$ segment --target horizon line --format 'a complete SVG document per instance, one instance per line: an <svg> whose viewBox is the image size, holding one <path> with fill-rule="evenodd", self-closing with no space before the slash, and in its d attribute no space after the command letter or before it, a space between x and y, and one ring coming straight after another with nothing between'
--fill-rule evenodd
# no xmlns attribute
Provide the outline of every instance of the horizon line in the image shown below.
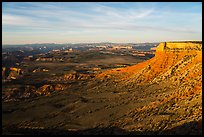
<svg viewBox="0 0 204 137"><path fill-rule="evenodd" d="M63 44L61 45L66 44L93 44L98 43L96 44L101 43L106 43L119 44L123 44L138 43L154 43L169 42L189 42L193 41L193 42L197 41L201 42L200 41L202 42L202 40L168 40L166 41L151 42L76 42L62 43L47 43L49 42L41 43L27 43L13 44L2 44L2 46L11 45L25 45L40 44Z"/></svg>

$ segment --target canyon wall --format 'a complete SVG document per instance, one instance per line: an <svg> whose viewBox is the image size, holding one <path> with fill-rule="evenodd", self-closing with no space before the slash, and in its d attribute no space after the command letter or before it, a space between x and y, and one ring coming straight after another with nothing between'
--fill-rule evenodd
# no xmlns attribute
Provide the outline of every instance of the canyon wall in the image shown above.
<svg viewBox="0 0 204 137"><path fill-rule="evenodd" d="M190 42L162 42L157 46L156 51L157 52L172 51L182 51L186 50L187 51L194 51L192 50L201 51L202 49L202 42L192 42L188 41Z"/></svg>

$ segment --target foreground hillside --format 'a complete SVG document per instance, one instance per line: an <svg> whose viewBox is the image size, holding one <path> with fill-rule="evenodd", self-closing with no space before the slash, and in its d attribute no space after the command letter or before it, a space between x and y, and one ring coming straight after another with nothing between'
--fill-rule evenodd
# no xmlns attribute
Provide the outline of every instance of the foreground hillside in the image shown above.
<svg viewBox="0 0 204 137"><path fill-rule="evenodd" d="M156 50L156 55L149 60L130 67L114 69L106 71L89 79L77 80L70 85L64 85L63 91L55 92L46 96L42 96L22 101L14 102L3 102L2 109L2 124L4 134L202 134L202 42L165 42L159 44Z"/></svg>
<svg viewBox="0 0 204 137"><path fill-rule="evenodd" d="M120 124L125 125L125 123L134 122L130 126L126 126L127 129L136 131L140 128L145 131L150 129L151 132L153 130L158 131L169 130L176 127L189 122L194 122L198 121L197 126L201 124L202 118L202 51L202 44L196 43L180 43L171 42L167 43L162 43L157 47L156 56L148 61L138 64L134 66L121 69L111 70L108 72L102 74L98 77L105 77L109 76L119 85L124 85L119 87L121 88L126 87L130 92L134 92L135 86L144 88L137 94L141 94L145 96L144 98L145 102L149 101L148 104L143 106L132 109L127 115L130 116L123 119L115 125ZM182 130L178 130L178 133L187 133L192 131L185 131L188 126ZM140 121L142 122L138 122L138 118L143 120ZM118 91L122 91L119 88Z"/></svg>

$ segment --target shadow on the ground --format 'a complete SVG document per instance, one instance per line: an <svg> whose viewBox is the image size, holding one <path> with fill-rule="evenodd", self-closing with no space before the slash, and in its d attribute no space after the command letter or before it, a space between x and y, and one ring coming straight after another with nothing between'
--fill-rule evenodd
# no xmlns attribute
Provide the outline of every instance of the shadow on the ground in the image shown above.
<svg viewBox="0 0 204 137"><path fill-rule="evenodd" d="M144 132L135 131L129 132L123 129L116 127L98 128L87 129L85 130L71 131L56 129L32 129L26 128L28 129L22 128L17 128L13 126L14 127L5 128L3 129L3 133L4 135L13 134L32 135L185 135L189 134L196 135L202 135L202 120L201 120L199 121L198 121L186 123L182 125L168 130L160 131L142 131Z"/></svg>

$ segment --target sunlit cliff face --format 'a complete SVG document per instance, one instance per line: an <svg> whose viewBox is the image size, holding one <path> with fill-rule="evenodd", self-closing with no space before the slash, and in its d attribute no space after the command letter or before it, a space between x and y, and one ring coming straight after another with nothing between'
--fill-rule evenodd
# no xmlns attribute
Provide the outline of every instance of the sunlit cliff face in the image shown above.
<svg viewBox="0 0 204 137"><path fill-rule="evenodd" d="M172 71L171 74L172 76L176 74L179 75L183 73L184 71L189 70L189 75L191 75L190 71L194 65L199 66L200 66L198 73L197 73L193 75L197 75L201 74L202 49L202 44L201 42L195 43L197 42L162 42L157 46L156 51L155 57L151 59L133 66L128 67L124 68L109 70L97 76L100 78L106 77L110 77L113 75L117 75L122 79L114 79L117 81L124 81L125 79L129 79L134 76L134 81L138 83L139 84L147 82L151 82L154 79L166 72Z"/></svg>

